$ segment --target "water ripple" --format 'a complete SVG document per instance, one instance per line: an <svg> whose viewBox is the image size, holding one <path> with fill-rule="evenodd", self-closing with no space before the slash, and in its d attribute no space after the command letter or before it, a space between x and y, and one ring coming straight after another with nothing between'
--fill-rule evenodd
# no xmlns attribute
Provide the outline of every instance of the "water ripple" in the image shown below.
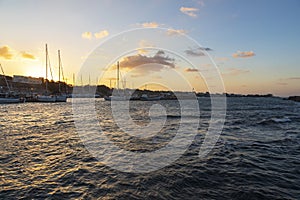
<svg viewBox="0 0 300 200"><path fill-rule="evenodd" d="M300 144L299 105L278 99L266 98L229 98L227 120L222 134L215 147L209 155L201 160L198 156L198 152L205 135L210 118L209 99L202 98L200 103L201 113L198 134L190 147L183 156L171 165L160 170L144 174L133 174L121 172L112 169L96 159L87 151L76 132L70 103L62 104L58 103L50 104L29 103L17 105L1 105L0 122L0 199L300 199ZM137 152L152 151L166 145L172 138L178 129L180 120L180 112L177 101L161 101L167 109L167 122L159 134L154 137L146 139L138 139L123 133L113 122L108 101L97 101L96 106L100 125L105 134L113 141L122 148ZM152 102L133 102L130 106L132 117L138 125L145 126L149 121L148 112Z"/></svg>

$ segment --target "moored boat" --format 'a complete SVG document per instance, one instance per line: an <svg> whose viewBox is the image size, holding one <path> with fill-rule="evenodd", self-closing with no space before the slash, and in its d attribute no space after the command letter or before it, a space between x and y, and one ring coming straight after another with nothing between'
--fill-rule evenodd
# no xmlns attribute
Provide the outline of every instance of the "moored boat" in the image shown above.
<svg viewBox="0 0 300 200"><path fill-rule="evenodd" d="M6 78L2 65L0 63L1 71L2 73L6 84L7 90L8 88L8 93L0 94L0 104L15 103L25 102L23 98L23 102L20 98L13 95L10 87Z"/></svg>
<svg viewBox="0 0 300 200"><path fill-rule="evenodd" d="M52 95L38 95L37 97L37 101L40 102L56 102L56 96Z"/></svg>
<svg viewBox="0 0 300 200"><path fill-rule="evenodd" d="M103 98L107 101L122 101L131 100L125 96L107 96L109 97L105 97Z"/></svg>
<svg viewBox="0 0 300 200"><path fill-rule="evenodd" d="M125 94L125 91L123 95L121 94L120 93L119 85L120 75L120 66L118 61L117 64L117 88L115 93L118 95L112 94L114 95L104 97L105 100L108 101L125 101L130 100L130 97Z"/></svg>
<svg viewBox="0 0 300 200"><path fill-rule="evenodd" d="M59 95L57 95L55 96L56 100L54 101L59 102L66 102L67 98L67 95L61 94Z"/></svg>
<svg viewBox="0 0 300 200"><path fill-rule="evenodd" d="M59 92L56 96L56 102L66 102L67 100L67 95L63 93L62 94L61 87L61 80L60 78L62 73L63 76L62 66L61 61L60 50L58 50L58 54L59 68ZM63 78L64 80L64 75Z"/></svg>
<svg viewBox="0 0 300 200"><path fill-rule="evenodd" d="M0 104L16 103L20 103L22 101L18 98L12 97L0 97Z"/></svg>
<svg viewBox="0 0 300 200"><path fill-rule="evenodd" d="M49 57L48 52L47 44L45 45L46 55L46 70L45 85L46 89L45 87L45 94L41 95L38 95L37 98L37 102L54 102L56 101L56 97L54 95L50 95L48 91L48 64L49 60L48 62Z"/></svg>

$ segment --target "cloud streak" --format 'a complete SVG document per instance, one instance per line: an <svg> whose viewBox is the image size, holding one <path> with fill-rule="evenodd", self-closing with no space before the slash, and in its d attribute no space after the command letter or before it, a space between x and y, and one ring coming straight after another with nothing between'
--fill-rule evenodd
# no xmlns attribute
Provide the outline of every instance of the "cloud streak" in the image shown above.
<svg viewBox="0 0 300 200"><path fill-rule="evenodd" d="M237 51L237 52L232 54L232 57L237 58L246 58L255 56L255 53L252 51Z"/></svg>
<svg viewBox="0 0 300 200"><path fill-rule="evenodd" d="M21 52L22 58L35 60L35 56L31 54L25 52Z"/></svg>
<svg viewBox="0 0 300 200"><path fill-rule="evenodd" d="M200 10L198 8L188 7L181 7L180 10L181 12L191 17L195 17L193 18L197 17L197 14L196 13Z"/></svg>
<svg viewBox="0 0 300 200"><path fill-rule="evenodd" d="M7 46L2 46L4 47L0 47L0 57L4 58L4 59L8 60L12 59L13 55L14 54L10 53L10 48Z"/></svg>
<svg viewBox="0 0 300 200"><path fill-rule="evenodd" d="M81 37L82 35L82 38L87 39L92 39L93 36L91 32L86 32L82 33Z"/></svg>
<svg viewBox="0 0 300 200"><path fill-rule="evenodd" d="M107 30L104 30L100 31L96 33L93 34L92 32L88 32L88 31L81 34L83 35L81 35L83 39L87 39L89 40L93 39L93 35L96 39L100 39L105 37L109 35L109 32Z"/></svg>
<svg viewBox="0 0 300 200"><path fill-rule="evenodd" d="M187 68L186 67L185 72L198 72L200 70L193 68Z"/></svg>
<svg viewBox="0 0 300 200"><path fill-rule="evenodd" d="M160 25L158 23L154 22L146 22L142 24L142 27L147 28L156 28Z"/></svg>
<svg viewBox="0 0 300 200"><path fill-rule="evenodd" d="M138 53L141 54L147 54L148 52L148 50L146 48L154 47L155 46L146 40L140 40L139 42L139 46Z"/></svg>
<svg viewBox="0 0 300 200"><path fill-rule="evenodd" d="M182 29L176 29L178 30L174 29L168 29L166 33L168 36L172 36L181 35L187 34L187 31Z"/></svg>
<svg viewBox="0 0 300 200"><path fill-rule="evenodd" d="M105 37L109 35L109 32L107 30L103 30L97 33L94 33L95 38L100 39Z"/></svg>
<svg viewBox="0 0 300 200"><path fill-rule="evenodd" d="M197 47L199 48L185 50L186 55L196 57L201 56L205 56L204 50L205 51L212 51L212 49L207 47Z"/></svg>

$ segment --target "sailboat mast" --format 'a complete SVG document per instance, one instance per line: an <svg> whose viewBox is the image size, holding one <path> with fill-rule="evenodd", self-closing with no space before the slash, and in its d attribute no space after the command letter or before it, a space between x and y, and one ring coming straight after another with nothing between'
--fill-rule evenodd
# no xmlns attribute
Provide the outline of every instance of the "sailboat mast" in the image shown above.
<svg viewBox="0 0 300 200"><path fill-rule="evenodd" d="M1 70L5 81L8 89L9 91L10 94L11 92L11 90L9 84L7 80L2 66L0 62L0 64Z"/></svg>
<svg viewBox="0 0 300 200"><path fill-rule="evenodd" d="M46 83L46 93L48 90L48 84L47 80L48 74L48 53L47 44L45 45L46 49L46 75L45 79Z"/></svg>
<svg viewBox="0 0 300 200"><path fill-rule="evenodd" d="M60 85L61 87L60 82L61 68L61 63L60 50L58 50L58 54L59 64L59 93L61 92L61 88Z"/></svg>
<svg viewBox="0 0 300 200"><path fill-rule="evenodd" d="M75 85L75 74L73 72L73 88Z"/></svg>
<svg viewBox="0 0 300 200"><path fill-rule="evenodd" d="M90 93L90 86L91 82L90 77L90 73L89 75L89 81L88 90Z"/></svg>
<svg viewBox="0 0 300 200"><path fill-rule="evenodd" d="M117 63L117 89L119 89L119 60Z"/></svg>

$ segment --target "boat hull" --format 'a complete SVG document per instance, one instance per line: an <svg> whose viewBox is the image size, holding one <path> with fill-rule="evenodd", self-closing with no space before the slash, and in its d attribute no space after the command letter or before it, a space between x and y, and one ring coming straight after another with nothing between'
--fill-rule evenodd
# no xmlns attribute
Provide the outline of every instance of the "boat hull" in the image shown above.
<svg viewBox="0 0 300 200"><path fill-rule="evenodd" d="M156 101L161 100L161 99L160 95L159 97L141 97L141 99L139 100L144 101Z"/></svg>
<svg viewBox="0 0 300 200"><path fill-rule="evenodd" d="M54 96L38 96L37 99L38 102L56 102L56 97Z"/></svg>
<svg viewBox="0 0 300 200"><path fill-rule="evenodd" d="M66 102L67 100L67 96L65 95L59 95L57 96L56 97L56 102Z"/></svg>
<svg viewBox="0 0 300 200"><path fill-rule="evenodd" d="M18 98L0 98L0 104L16 103L20 103L20 99Z"/></svg>
<svg viewBox="0 0 300 200"><path fill-rule="evenodd" d="M124 101L131 100L125 96L110 96L109 97L105 97L103 98L107 101Z"/></svg>

